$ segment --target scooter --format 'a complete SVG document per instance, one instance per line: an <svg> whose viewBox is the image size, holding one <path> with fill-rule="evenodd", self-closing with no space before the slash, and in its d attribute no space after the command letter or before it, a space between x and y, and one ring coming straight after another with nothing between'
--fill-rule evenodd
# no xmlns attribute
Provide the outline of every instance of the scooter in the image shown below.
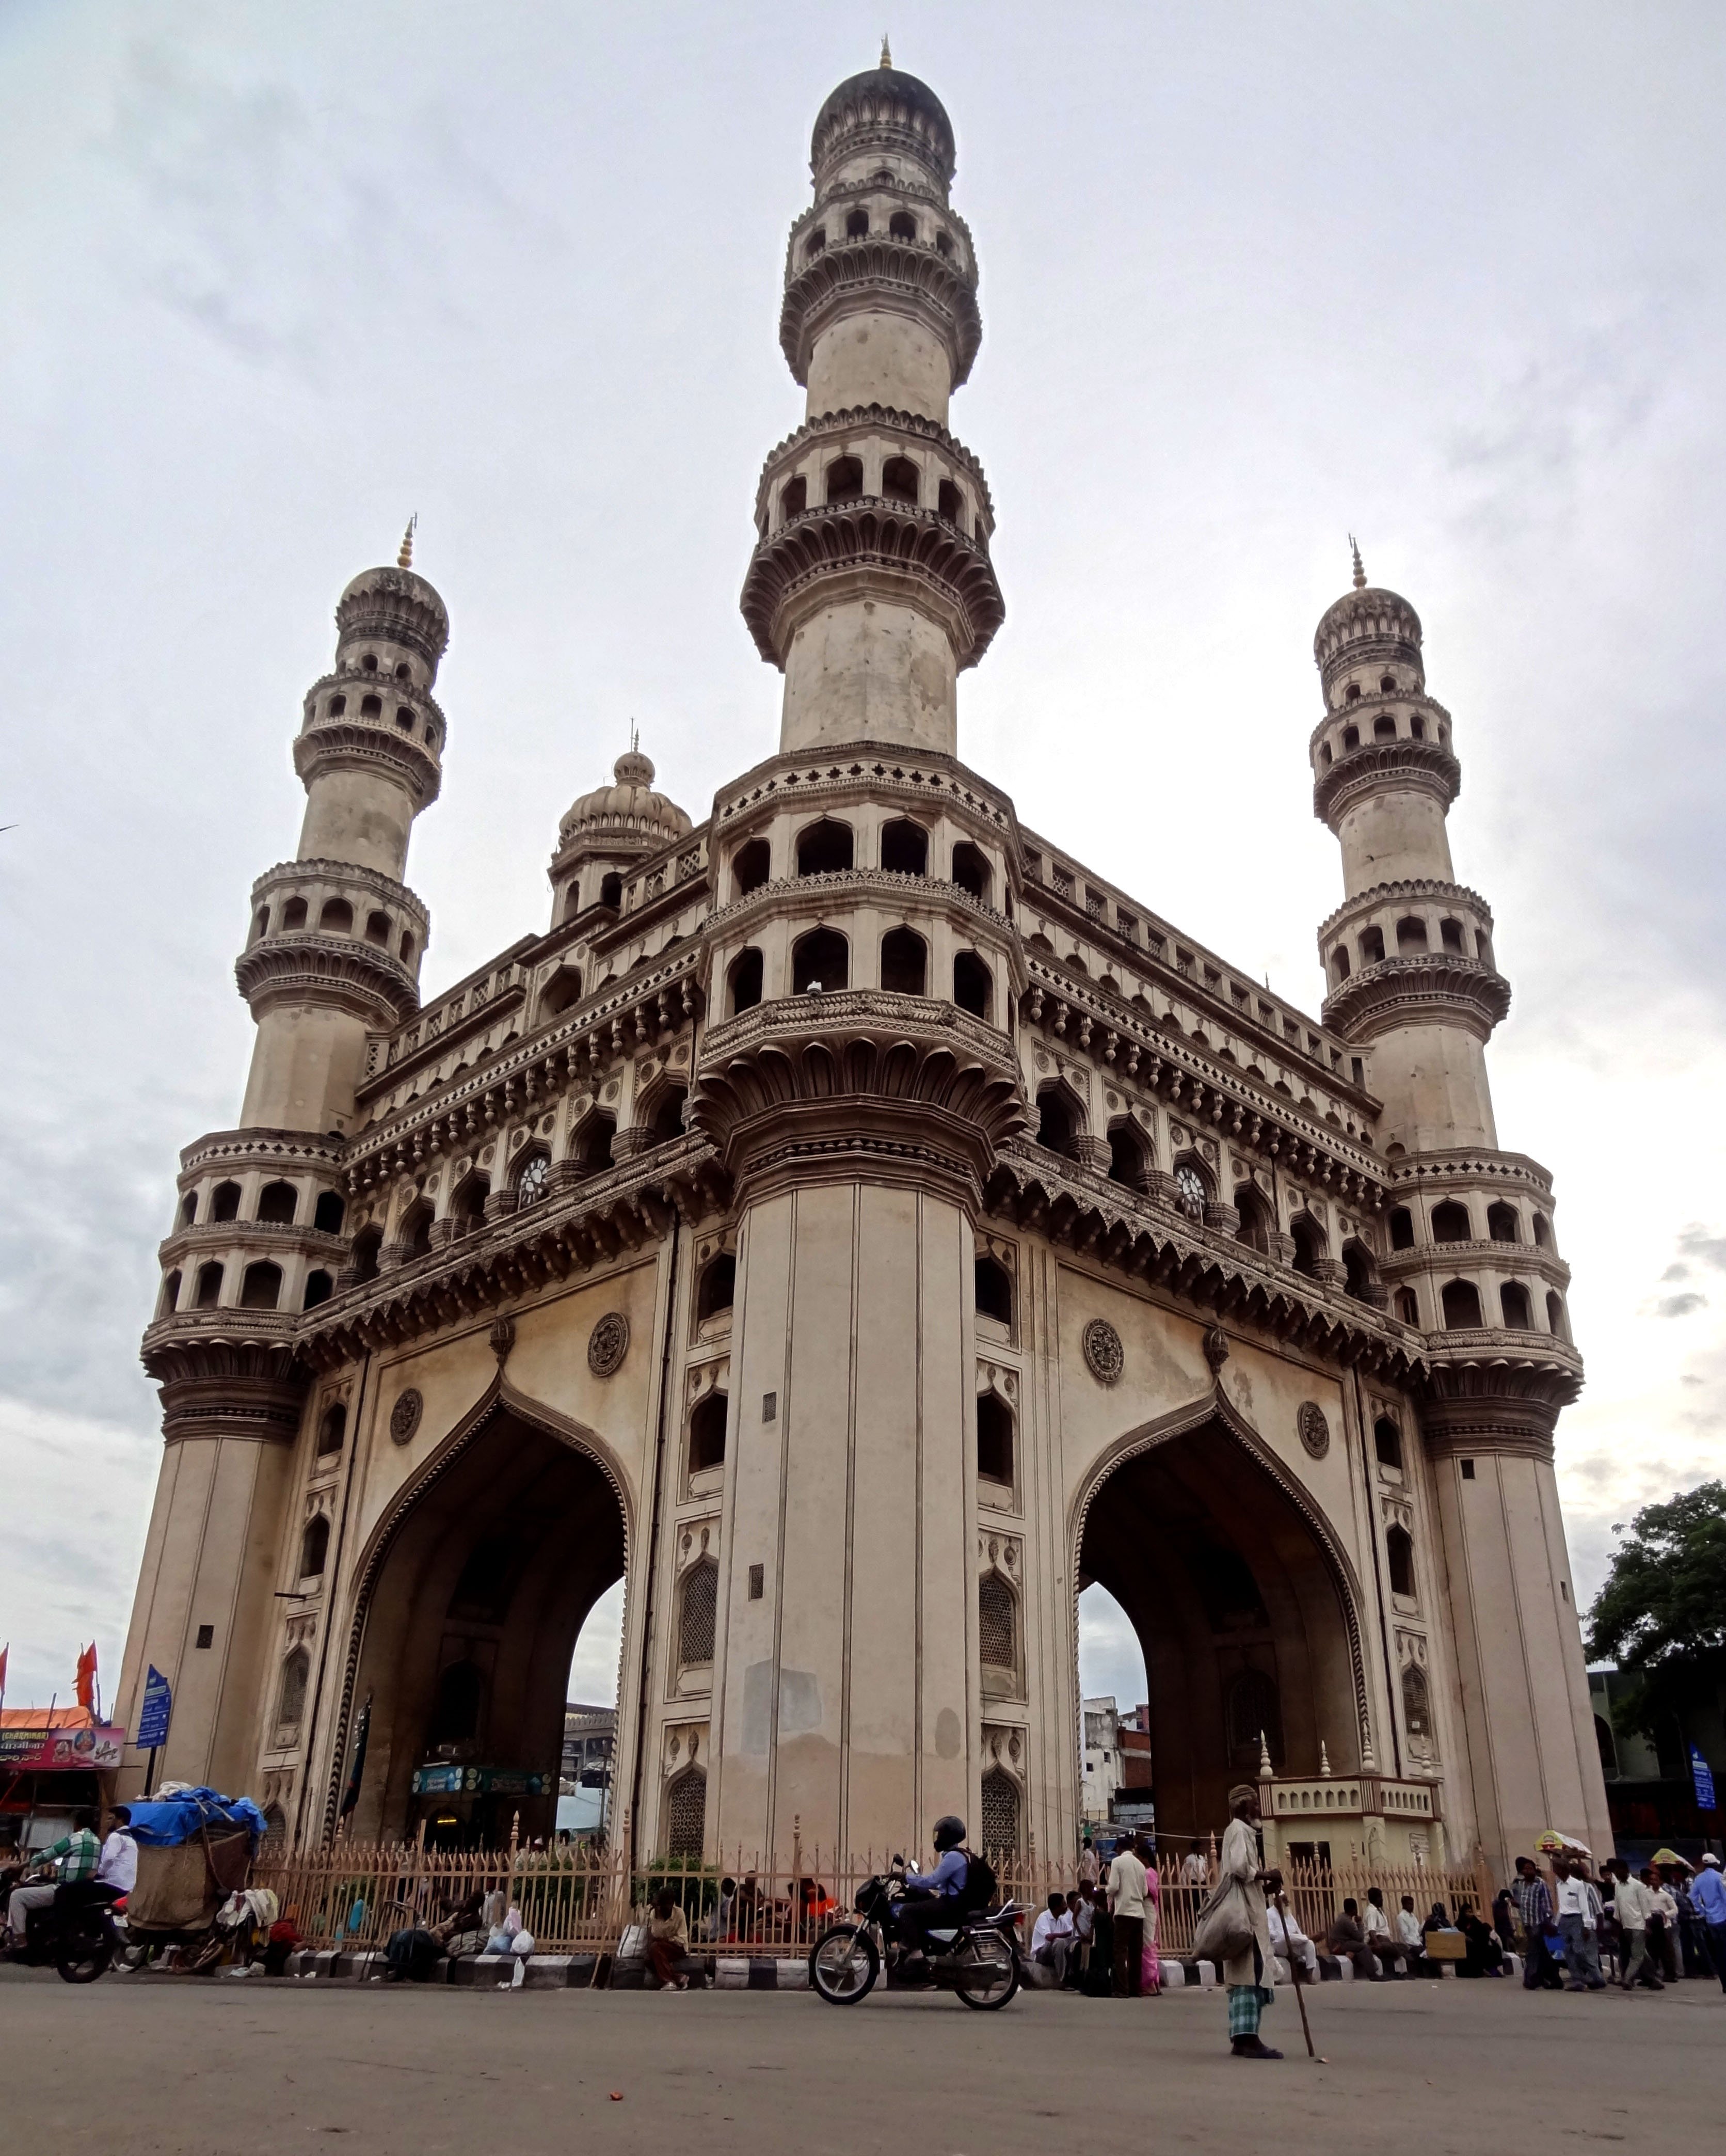
<svg viewBox="0 0 1726 2156"><path fill-rule="evenodd" d="M919 1965L913 1959L920 1944L927 1953L920 1971L935 1986L955 1990L967 2007L995 2011L1012 1999L1019 1987L1019 1968L1013 1935L1025 1912L1011 1901L994 1914L976 1910L960 1914L952 1928L922 1933L914 1943L902 1937L896 1919L902 1899L892 1891L896 1883L902 1890L907 1876L902 1859L894 1858L895 1869L868 1878L858 1893L854 1908L863 1922L831 1924L816 1941L809 1961L811 1985L827 2003L844 2005L859 2002L873 1989L884 1965L892 1977L911 1974Z"/></svg>

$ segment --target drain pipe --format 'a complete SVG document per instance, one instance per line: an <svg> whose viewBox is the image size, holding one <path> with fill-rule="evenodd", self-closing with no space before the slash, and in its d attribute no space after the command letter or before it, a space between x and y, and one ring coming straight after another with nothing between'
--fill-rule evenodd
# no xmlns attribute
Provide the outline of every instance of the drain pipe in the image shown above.
<svg viewBox="0 0 1726 2156"><path fill-rule="evenodd" d="M668 1404L674 1332L677 1322L676 1297L683 1216L673 1200L673 1230L667 1284L665 1321L659 1387L651 1521L642 1621L636 1742L626 1860L631 1873L635 1867L648 1722L651 1646L655 1611L655 1590L658 1568Z"/></svg>

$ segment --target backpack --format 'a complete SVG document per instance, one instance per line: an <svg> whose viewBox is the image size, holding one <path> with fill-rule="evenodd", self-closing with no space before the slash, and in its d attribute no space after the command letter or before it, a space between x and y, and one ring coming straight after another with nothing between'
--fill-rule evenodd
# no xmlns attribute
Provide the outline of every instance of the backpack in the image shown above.
<svg viewBox="0 0 1726 2156"><path fill-rule="evenodd" d="M986 1912L995 1902L998 1891L998 1883L995 1871L985 1857L966 1850L965 1853L968 1862L965 1880L956 1898L961 1912Z"/></svg>

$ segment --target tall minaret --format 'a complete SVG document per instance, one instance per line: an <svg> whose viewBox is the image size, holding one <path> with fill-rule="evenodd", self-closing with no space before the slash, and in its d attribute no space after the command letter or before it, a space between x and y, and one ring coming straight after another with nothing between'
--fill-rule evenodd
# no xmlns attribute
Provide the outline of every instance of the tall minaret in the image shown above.
<svg viewBox="0 0 1726 2156"><path fill-rule="evenodd" d="M865 741L956 752L956 674L977 662L1004 616L989 553L994 511L981 465L946 429L950 393L966 381L981 337L971 232L948 202L955 161L953 129L938 98L916 78L894 69L883 44L881 67L843 82L822 105L812 137L814 203L791 228L779 337L794 377L807 389L807 422L768 456L756 495L757 545L742 593L742 610L761 653L785 672L781 750Z"/></svg>
<svg viewBox="0 0 1726 2156"><path fill-rule="evenodd" d="M412 526L396 563L356 577L340 598L335 667L307 692L294 757L308 798L297 858L269 870L253 887L248 938L235 970L258 1026L239 1128L208 1133L182 1151L173 1222L159 1252L163 1276L156 1315L143 1338L143 1363L161 1389L165 1449L117 1702L130 1727L149 1666L169 1676L176 1705L161 1777L241 1788L254 1765L284 1505L307 1383L294 1344L300 1314L331 1294L346 1258L342 1154L370 1031L392 1027L417 1008L417 980L429 927L426 909L402 880L413 819L438 793L445 721L431 693L448 632L440 597L411 567ZM127 1791L142 1785L138 1763L128 1761Z"/></svg>
<svg viewBox="0 0 1726 2156"><path fill-rule="evenodd" d="M1511 1000L1493 957L1492 916L1483 898L1454 880L1446 819L1462 783L1448 711L1426 693L1420 619L1405 598L1368 584L1356 547L1352 588L1323 616L1314 643L1326 709L1310 740L1316 812L1339 839L1346 899L1319 931L1329 988L1324 1019L1361 1050L1366 1082L1385 1105L1380 1130L1388 1183L1383 1266L1394 1315L1416 1332L1427 1375L1418 1410L1444 1547L1462 1721L1446 1771L1472 1784L1475 1831L1488 1847L1525 1848L1554 1818L1586 1819L1592 1836L1611 1837L1554 1468L1554 1428L1581 1382L1565 1304L1570 1275L1555 1248L1551 1177L1532 1158L1498 1149L1486 1065L1485 1045Z"/></svg>

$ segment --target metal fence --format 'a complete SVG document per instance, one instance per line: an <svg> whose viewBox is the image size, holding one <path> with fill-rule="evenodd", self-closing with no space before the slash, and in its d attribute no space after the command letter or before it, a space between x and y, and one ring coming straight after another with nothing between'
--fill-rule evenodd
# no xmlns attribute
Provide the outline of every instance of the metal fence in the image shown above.
<svg viewBox="0 0 1726 2156"><path fill-rule="evenodd" d="M816 1847L795 1846L789 1863L739 1849L719 1862L679 1857L631 1867L623 1855L583 1844L441 1852L413 1845L340 1843L314 1851L260 1860L254 1882L273 1890L309 1946L364 1951L380 1948L396 1929L433 1924L472 1897L500 1890L541 1953L616 1953L630 1926L645 1922L656 1896L667 1888L684 1912L694 1950L788 1958L804 1957L827 1924L852 1910L863 1883L891 1861L873 1851L838 1861ZM1303 1932L1322 1942L1346 1897L1365 1907L1369 1889L1378 1887L1392 1921L1406 1893L1423 1922L1437 1902L1454 1918L1464 1901L1486 1914L1494 1890L1488 1876L1470 1868L1355 1865L1334 1867L1299 1861L1282 1866L1288 1905ZM1077 1862L1014 1852L989 1852L1001 1891L1032 1917L1050 1895L1077 1886ZM1212 1856L1203 1882L1171 1877L1160 1883L1156 1934L1161 1953L1171 1959L1191 1954L1195 1923L1216 1876Z"/></svg>

